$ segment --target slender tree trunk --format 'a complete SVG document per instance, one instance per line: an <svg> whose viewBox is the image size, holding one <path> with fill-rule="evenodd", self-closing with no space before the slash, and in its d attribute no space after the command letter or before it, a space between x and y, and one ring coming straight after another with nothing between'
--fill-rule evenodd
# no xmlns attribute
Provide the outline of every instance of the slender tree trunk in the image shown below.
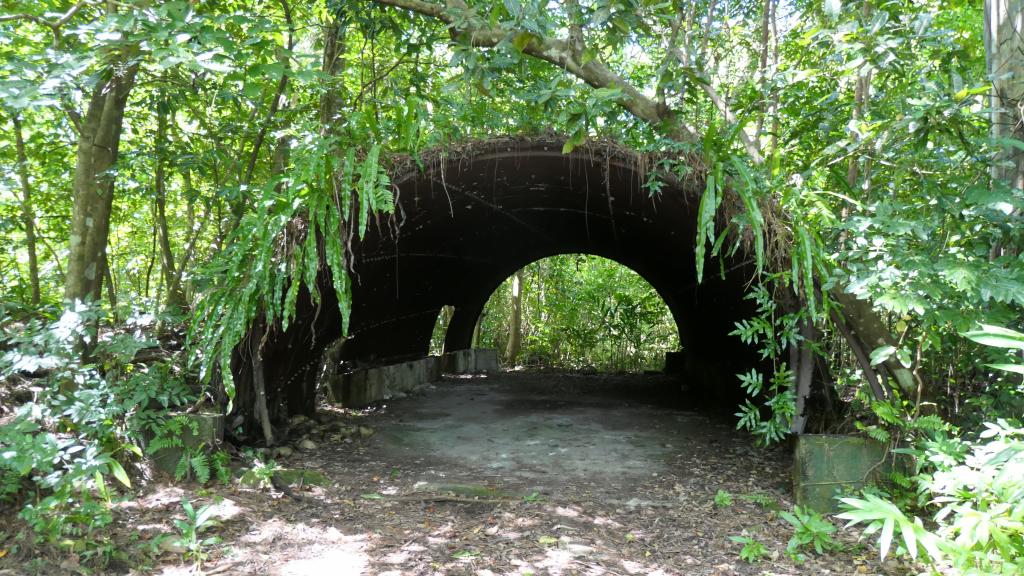
<svg viewBox="0 0 1024 576"><path fill-rule="evenodd" d="M109 262L110 258L109 254L104 254L103 265L105 283L104 284L107 293L108 303L113 320L115 324L119 321L118 312L117 288Z"/></svg>
<svg viewBox="0 0 1024 576"><path fill-rule="evenodd" d="M178 263L175 282L183 294L184 300L187 306L187 287L184 280L184 271L188 267L194 256L197 244L211 216L212 210L212 202L208 199L204 201L203 216L197 223L193 189L190 170L186 169L183 173L184 188L189 199L187 205L187 228L190 232L190 237Z"/></svg>
<svg viewBox="0 0 1024 576"><path fill-rule="evenodd" d="M67 273L65 280L65 299L70 302L99 301L103 280L103 268L108 238L114 190L114 168L117 158L126 104L137 73L137 64L124 66L112 65L93 89L85 115L81 122L73 187L74 195Z"/></svg>
<svg viewBox="0 0 1024 576"><path fill-rule="evenodd" d="M153 269L155 265L157 249L157 237L158 235L156 227L154 225L152 232L151 244L144 281L144 295L148 300L150 293L150 289ZM154 220L155 218L155 209L154 211Z"/></svg>
<svg viewBox="0 0 1024 576"><path fill-rule="evenodd" d="M31 304L36 307L40 302L40 286L36 245L35 216L32 197L32 189L28 174L28 160L23 135L23 131L19 114L14 114L13 120L18 166L18 174L22 190L22 202L21 207L23 224L25 231L28 256L29 272L31 291Z"/></svg>
<svg viewBox="0 0 1024 576"><path fill-rule="evenodd" d="M522 333L522 271L518 270L512 277L511 296L511 305L509 325L509 333L505 356L509 366L515 366L516 361L521 349Z"/></svg>
<svg viewBox="0 0 1024 576"><path fill-rule="evenodd" d="M162 272L167 289L165 305L165 309L172 314L180 314L185 306L185 297L179 281L180 277L176 270L166 213L166 170L168 110L168 104L162 100L157 104L156 163L154 179L155 189L155 222L160 250Z"/></svg>

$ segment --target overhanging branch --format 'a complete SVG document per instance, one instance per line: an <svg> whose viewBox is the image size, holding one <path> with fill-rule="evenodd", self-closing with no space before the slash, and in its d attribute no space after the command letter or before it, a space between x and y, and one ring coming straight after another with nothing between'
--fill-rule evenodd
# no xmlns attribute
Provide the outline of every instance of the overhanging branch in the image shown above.
<svg viewBox="0 0 1024 576"><path fill-rule="evenodd" d="M396 7L441 21L451 28L456 39L466 42L472 46L481 48L494 47L507 39L523 34L529 34L529 39L522 48L522 53L557 66L595 88L612 88L621 90L617 103L638 118L656 127L667 129L669 136L684 142L694 142L699 140L697 132L692 128L680 122L677 115L645 95L638 89L597 59L591 59L584 64L569 39L541 37L523 30L495 27L466 18L453 8L419 0L375 0L378 4Z"/></svg>

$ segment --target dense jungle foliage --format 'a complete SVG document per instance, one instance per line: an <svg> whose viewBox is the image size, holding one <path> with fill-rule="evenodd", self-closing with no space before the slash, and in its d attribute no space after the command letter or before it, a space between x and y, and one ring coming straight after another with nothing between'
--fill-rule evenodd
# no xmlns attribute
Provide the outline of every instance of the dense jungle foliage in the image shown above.
<svg viewBox="0 0 1024 576"><path fill-rule="evenodd" d="M699 205L697 275L716 274L718 255L742 250L757 262L749 291L761 313L736 327L736 337L760 350L773 370L738 375L750 398L738 412L739 425L770 442L799 430L814 357L825 358L854 428L913 455L914 466L889 486L847 500L846 517L879 536L881 552L911 555L935 572L1012 574L1024 571L1024 453L1021 313L1024 301L1020 32L1019 0L939 0L740 0L568 0L564 2L384 0L170 0L5 0L0 11L0 323L0 499L28 531L0 526L0 553L31 542L61 546L99 565L115 553L102 539L114 498L153 445L172 444L184 425L167 414L201 404L224 407L233 394L229 355L256 319L287 326L303 285L314 289L318 269L330 268L344 318L350 313L349 242L393 207L388 169L396 159L469 139L511 134L563 134L566 152L590 139L607 138L662 159L647 189L657 198L667 178L696 176L707 183ZM532 265L518 275L521 342L509 343L512 284L496 293L480 325L479 340L520 363L608 369L643 369L677 337L647 284L589 256L565 256ZM216 478L224 457L211 447L186 455L179 478Z"/></svg>
<svg viewBox="0 0 1024 576"><path fill-rule="evenodd" d="M634 272L615 262L595 256L574 254L547 258L531 264L503 283L490 298L479 320L475 346L500 350L505 366L516 366L617 372L622 371L661 370L665 353L679 349L679 337L671 313L655 289ZM436 354L442 352L447 318L446 311L439 316L431 347Z"/></svg>

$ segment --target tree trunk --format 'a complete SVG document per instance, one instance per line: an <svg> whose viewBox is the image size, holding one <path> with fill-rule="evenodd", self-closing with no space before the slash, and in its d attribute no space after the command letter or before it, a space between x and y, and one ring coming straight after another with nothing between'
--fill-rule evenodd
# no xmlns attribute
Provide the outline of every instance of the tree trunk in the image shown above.
<svg viewBox="0 0 1024 576"><path fill-rule="evenodd" d="M835 289L830 292L832 299L840 304L843 310L843 319L847 326L844 335L851 344L859 346L864 356L869 356L873 350L883 346L894 345L892 334L883 323L880 315L875 312L870 302L858 298L839 289ZM912 400L917 394L917 385L910 370L902 365L894 354L881 363L896 382L905 399ZM875 370L870 363L863 361L857 356L865 373ZM926 394L925 398L931 398L931 394Z"/></svg>
<svg viewBox="0 0 1024 576"><path fill-rule="evenodd" d="M65 298L69 303L99 301L104 275L103 268L108 238L114 188L113 169L117 159L125 108L137 71L137 65L120 66L115 64L110 67L93 89L79 135L73 190L74 195L67 271L65 281Z"/></svg>
<svg viewBox="0 0 1024 576"><path fill-rule="evenodd" d="M522 337L522 271L518 270L512 277L511 296L511 305L509 325L509 333L505 356L509 366L515 366L516 360L520 352Z"/></svg>
<svg viewBox="0 0 1024 576"><path fill-rule="evenodd" d="M160 250L161 262L161 268L167 290L166 295L165 310L171 314L178 315L182 313L185 307L185 297L180 282L180 276L176 270L175 261L171 244L168 224L166 214L166 171L168 108L167 102L162 100L157 104L156 163L154 179L155 189L155 222Z"/></svg>
<svg viewBox="0 0 1024 576"><path fill-rule="evenodd" d="M1021 53L1024 48L1024 0L985 0L985 43L988 72L993 82L991 101L992 136L1001 150L993 166L993 177L1011 188L1019 190L1024 188L1024 150L1005 143L1005 139L1024 140L1024 114L1021 107L1024 103L1024 58ZM991 253L994 258L1002 255L1008 247L996 246Z"/></svg>
<svg viewBox="0 0 1024 576"><path fill-rule="evenodd" d="M28 160L23 137L23 132L19 114L14 114L13 119L18 167L18 175L22 190L22 201L21 205L23 224L25 230L31 292L31 303L34 307L40 304L40 286L36 245L35 218L32 197L32 189L28 174Z"/></svg>

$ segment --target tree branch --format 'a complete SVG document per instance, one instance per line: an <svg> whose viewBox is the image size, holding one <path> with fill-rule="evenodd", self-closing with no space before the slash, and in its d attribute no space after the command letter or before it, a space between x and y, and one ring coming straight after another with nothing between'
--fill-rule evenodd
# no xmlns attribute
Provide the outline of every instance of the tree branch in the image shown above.
<svg viewBox="0 0 1024 576"><path fill-rule="evenodd" d="M571 41L564 39L540 37L530 33L530 39L522 49L523 53L555 65L595 88L617 88L623 93L617 100L618 104L640 119L656 127L666 124L670 136L685 143L699 141L698 133L692 128L678 121L677 115L658 106L656 101L644 95L641 91L596 59L584 63L574 54ZM421 0L375 0L378 4L396 7L438 20L448 25L456 39L478 48L495 47L508 38L527 32L520 30L495 27L479 22L462 8L445 7Z"/></svg>
<svg viewBox="0 0 1024 576"><path fill-rule="evenodd" d="M728 104L711 84L710 82L697 82L728 123L732 124L736 124L738 120ZM755 141L744 129L740 128L737 133L746 151L755 164L763 164L763 157L759 147ZM670 48L672 54L686 67L693 68L686 53L681 50L678 47L674 46Z"/></svg>
<svg viewBox="0 0 1024 576"><path fill-rule="evenodd" d="M88 0L81 0L73 6L57 20L52 21L35 15L23 13L16 14L0 15L0 23L10 21L23 20L27 20L49 28L53 34L55 45L59 40L61 35L60 29L71 20L78 11L89 4Z"/></svg>

